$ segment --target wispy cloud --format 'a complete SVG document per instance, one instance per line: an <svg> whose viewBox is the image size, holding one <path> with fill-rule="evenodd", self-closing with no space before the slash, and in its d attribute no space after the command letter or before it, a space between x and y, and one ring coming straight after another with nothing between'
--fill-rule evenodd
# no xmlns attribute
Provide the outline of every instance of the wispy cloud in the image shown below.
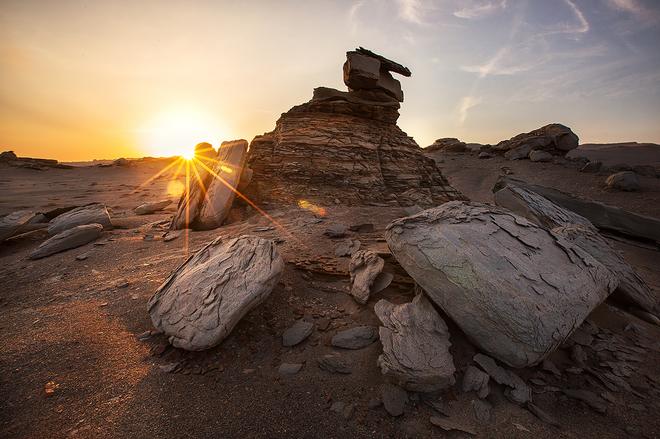
<svg viewBox="0 0 660 439"><path fill-rule="evenodd" d="M645 6L644 4L637 0L609 0L608 3L611 8L629 14L636 20L644 24L655 24L660 22L660 14L657 10L653 10Z"/></svg>
<svg viewBox="0 0 660 439"><path fill-rule="evenodd" d="M575 15L579 23L577 26L569 26L563 29L559 29L563 33L587 33L590 29L590 25L583 13L572 0L564 0L565 2L571 9Z"/></svg>
<svg viewBox="0 0 660 439"><path fill-rule="evenodd" d="M423 24L422 13L422 6L420 0L397 0L399 15L403 20L416 24Z"/></svg>
<svg viewBox="0 0 660 439"><path fill-rule="evenodd" d="M467 119L468 114L469 110L482 103L482 98L469 95L462 98L461 99L457 108L459 124L464 124Z"/></svg>
<svg viewBox="0 0 660 439"><path fill-rule="evenodd" d="M491 14L498 10L506 8L507 2L506 0L499 1L490 1L480 2L471 6L465 7L456 11L452 14L456 17L464 19L477 19Z"/></svg>
<svg viewBox="0 0 660 439"><path fill-rule="evenodd" d="M351 28L351 32L354 36L357 30L357 15L364 2L362 1L358 1L350 7L347 16L348 22Z"/></svg>

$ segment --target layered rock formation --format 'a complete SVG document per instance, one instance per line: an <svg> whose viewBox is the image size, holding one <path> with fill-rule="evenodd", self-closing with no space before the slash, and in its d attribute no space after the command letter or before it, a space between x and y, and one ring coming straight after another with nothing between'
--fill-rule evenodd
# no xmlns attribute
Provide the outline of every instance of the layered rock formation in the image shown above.
<svg viewBox="0 0 660 439"><path fill-rule="evenodd" d="M252 181L248 188L248 195L261 201L292 202L315 200L328 204L336 199L349 204L372 202L406 206L417 204L423 207L429 207L446 201L465 198L450 186L431 159L424 156L420 147L396 125L403 94L398 92L396 81L389 72L393 72L409 76L411 71L399 64L361 48L347 54L347 61L344 67L344 80L349 89L348 93L323 87L315 89L313 97L309 102L294 107L279 118L273 131L257 137L251 142L248 163L253 172Z"/></svg>
<svg viewBox="0 0 660 439"><path fill-rule="evenodd" d="M529 158L530 152L540 150L545 151L553 155L564 155L569 151L578 147L579 138L570 128L560 124L554 123L542 127L527 133L518 134L510 139L499 142L497 145L490 147L493 151L504 154L506 158L513 160Z"/></svg>

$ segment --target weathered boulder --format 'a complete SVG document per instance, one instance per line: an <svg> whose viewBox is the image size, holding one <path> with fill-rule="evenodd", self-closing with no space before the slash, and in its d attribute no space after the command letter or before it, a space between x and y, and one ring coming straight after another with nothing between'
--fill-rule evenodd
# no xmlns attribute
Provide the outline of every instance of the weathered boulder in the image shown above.
<svg viewBox="0 0 660 439"><path fill-rule="evenodd" d="M34 212L25 210L13 212L0 218L0 242L5 240L18 233L35 218L36 214Z"/></svg>
<svg viewBox="0 0 660 439"><path fill-rule="evenodd" d="M82 206L68 211L56 217L50 221L48 228L48 234L55 235L66 230L80 225L93 224L101 224L105 230L112 229L112 223L107 208L101 204L89 204L91 205Z"/></svg>
<svg viewBox="0 0 660 439"><path fill-rule="evenodd" d="M0 155L0 162L7 162L15 160L18 158L14 151L3 151Z"/></svg>
<svg viewBox="0 0 660 439"><path fill-rule="evenodd" d="M282 345L286 347L294 346L300 343L310 336L313 331L314 327L313 323L302 320L298 320L290 327L285 330L282 336Z"/></svg>
<svg viewBox="0 0 660 439"><path fill-rule="evenodd" d="M135 208L134 211L137 215L145 215L154 213L163 209L171 204L171 200L161 200L163 201L145 203Z"/></svg>
<svg viewBox="0 0 660 439"><path fill-rule="evenodd" d="M461 141L456 138L442 138L435 140L435 142L425 148L424 152L434 152L438 151L445 152L462 152L466 151L467 147L466 143Z"/></svg>
<svg viewBox="0 0 660 439"><path fill-rule="evenodd" d="M518 134L510 139L502 141L490 148L497 152L503 152L512 151L507 158L512 159L518 159L527 157L532 150L542 150L562 155L571 150L577 148L579 139L569 128L563 125L554 123L547 125L527 133Z"/></svg>
<svg viewBox="0 0 660 439"><path fill-rule="evenodd" d="M610 189L632 192L639 191L640 189L640 184L639 179L636 173L631 171L623 171L611 175L607 177L606 182L606 186Z"/></svg>
<svg viewBox="0 0 660 439"><path fill-rule="evenodd" d="M452 201L410 217L399 219L387 226L385 236L393 255L410 276L425 290L429 297L449 315L474 343L493 356L514 367L524 367L538 363L562 343L590 312L610 294L617 284L614 274L584 251L560 236L545 230L526 219L501 208L482 204Z"/></svg>
<svg viewBox="0 0 660 439"><path fill-rule="evenodd" d="M576 213L586 218L599 229L617 233L635 238L654 241L660 243L660 220L652 217L636 214L617 207L594 201L582 199L552 188L527 183L523 181L509 177L501 176L494 186L493 193L506 186L514 186L521 187L538 194L546 198L561 207Z"/></svg>
<svg viewBox="0 0 660 439"><path fill-rule="evenodd" d="M462 392L476 391L479 398L483 399L483 398L487 397L490 391L489 386L489 375L474 366L469 366L464 374L462 384Z"/></svg>
<svg viewBox="0 0 660 439"><path fill-rule="evenodd" d="M70 249L79 247L88 243L98 238L101 234L104 227L100 224L86 224L69 228L53 236L44 242L29 255L29 259L39 259Z"/></svg>
<svg viewBox="0 0 660 439"><path fill-rule="evenodd" d="M591 222L578 214L562 208L538 194L522 187L511 185L507 185L494 194L495 203L544 227L563 237L572 243L580 247L613 272L619 283L614 295L629 303L633 303L648 311L653 311L656 305L655 296L648 286L635 271L623 258L598 232Z"/></svg>
<svg viewBox="0 0 660 439"><path fill-rule="evenodd" d="M251 172L243 173L247 154L248 143L244 140L222 142L216 154L210 145L202 143L196 146L196 156L191 165L195 167L195 177L191 181L190 186L182 195L178 205L177 211L171 222L170 229L176 229L191 228L197 230L210 230L221 226L229 214L242 176L251 177Z"/></svg>
<svg viewBox="0 0 660 439"><path fill-rule="evenodd" d="M411 303L395 305L383 299L375 305L374 311L383 324L380 328L380 337L384 352L379 356L378 364L383 374L407 390L421 392L433 392L453 385L455 381L454 376L455 369L452 356L449 351L450 345L448 327L424 295L420 294L415 297Z"/></svg>
<svg viewBox="0 0 660 439"><path fill-rule="evenodd" d="M273 241L254 236L243 235L237 238L228 239L220 237L206 245L175 270L159 288L149 301L148 308L154 326L168 336L170 343L176 347L195 351L207 349L217 345L227 336L242 317L268 297L280 278L284 263Z"/></svg>
<svg viewBox="0 0 660 439"><path fill-rule="evenodd" d="M339 332L332 337L331 342L332 346L347 349L361 349L375 342L378 338L378 328L371 326L359 326L351 328Z"/></svg>
<svg viewBox="0 0 660 439"><path fill-rule="evenodd" d="M384 265L384 261L376 252L368 250L360 250L353 253L351 259L349 266L351 285L350 293L357 302L362 304L366 304L369 298L371 288L378 275L382 272Z"/></svg>

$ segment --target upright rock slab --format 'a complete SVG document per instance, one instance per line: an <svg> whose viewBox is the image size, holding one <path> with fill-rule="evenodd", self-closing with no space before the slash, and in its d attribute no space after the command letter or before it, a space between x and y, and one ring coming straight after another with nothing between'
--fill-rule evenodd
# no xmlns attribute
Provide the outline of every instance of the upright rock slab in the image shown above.
<svg viewBox="0 0 660 439"><path fill-rule="evenodd" d="M89 204L91 205L82 206L68 211L56 217L50 221L48 228L49 235L55 235L66 230L80 225L93 224L98 224L102 225L104 229L112 229L111 219L106 206L99 204Z"/></svg>
<svg viewBox="0 0 660 439"><path fill-rule="evenodd" d="M383 325L380 329L380 338L383 345L383 352L377 360L383 374L391 378L399 385L407 390L419 392L430 392L440 390L453 385L455 369L452 356L449 351L450 344L448 327L426 297L420 294L415 297L411 303L395 305L383 299L375 305L374 310Z"/></svg>
<svg viewBox="0 0 660 439"><path fill-rule="evenodd" d="M399 219L387 226L385 236L392 253L401 265L427 293L461 328L472 341L494 357L513 367L524 367L540 362L577 328L592 310L608 296L618 283L610 271L586 252L560 236L547 231L525 219L501 208L483 204L452 201L410 217Z"/></svg>
<svg viewBox="0 0 660 439"><path fill-rule="evenodd" d="M200 147L201 144L196 147L196 157L189 166L194 167L193 176L190 186L184 193L179 202L177 212L173 218L170 229L181 229L189 227L198 230L210 230L221 226L229 214L239 185L242 177L251 178L251 173L243 173L248 145L246 140L236 140L222 143L216 154L212 148L204 155L201 151L208 151L208 147Z"/></svg>
<svg viewBox="0 0 660 439"><path fill-rule="evenodd" d="M195 351L207 349L217 345L227 336L242 317L268 297L280 278L284 263L273 241L246 235L226 240L220 237L208 244L177 268L159 288L149 301L148 308L154 326L168 335L170 343L176 347Z"/></svg>
<svg viewBox="0 0 660 439"><path fill-rule="evenodd" d="M71 228L59 233L45 241L35 250L29 255L29 259L39 259L57 253L84 245L98 238L101 234L103 230L103 226L99 224L87 224Z"/></svg>

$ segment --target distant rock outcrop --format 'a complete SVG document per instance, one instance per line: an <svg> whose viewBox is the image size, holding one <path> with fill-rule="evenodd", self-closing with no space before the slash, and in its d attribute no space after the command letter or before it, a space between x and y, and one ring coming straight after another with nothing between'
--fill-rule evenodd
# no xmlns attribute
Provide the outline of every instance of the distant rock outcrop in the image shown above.
<svg viewBox="0 0 660 439"><path fill-rule="evenodd" d="M463 142L456 138L441 138L436 140L433 144L426 147L424 152L434 152L438 151L445 152L464 152L467 148L467 144Z"/></svg>
<svg viewBox="0 0 660 439"><path fill-rule="evenodd" d="M553 123L527 133L518 134L510 139L502 141L490 148L493 152L502 153L510 160L527 159L532 151L542 150L553 155L564 155L569 151L578 147L579 137L569 128L561 124Z"/></svg>
<svg viewBox="0 0 660 439"><path fill-rule="evenodd" d="M347 53L347 61L344 67L344 80L350 90L346 92L322 87L315 89L312 101L294 107L279 118L273 131L257 137L251 142L248 163L253 172L252 180L247 190L251 198L266 201L293 203L312 200L320 204L331 203L335 198L347 204L380 203L407 206L416 204L426 208L450 200L465 198L447 183L433 160L424 156L421 148L396 125L403 94L399 93L400 85L388 72L411 76L408 68L361 48Z"/></svg>
<svg viewBox="0 0 660 439"><path fill-rule="evenodd" d="M19 157L12 151L5 151L0 154L0 162L13 167L37 170L45 170L49 168L70 169L72 166L62 164L53 159L43 159L24 157Z"/></svg>

